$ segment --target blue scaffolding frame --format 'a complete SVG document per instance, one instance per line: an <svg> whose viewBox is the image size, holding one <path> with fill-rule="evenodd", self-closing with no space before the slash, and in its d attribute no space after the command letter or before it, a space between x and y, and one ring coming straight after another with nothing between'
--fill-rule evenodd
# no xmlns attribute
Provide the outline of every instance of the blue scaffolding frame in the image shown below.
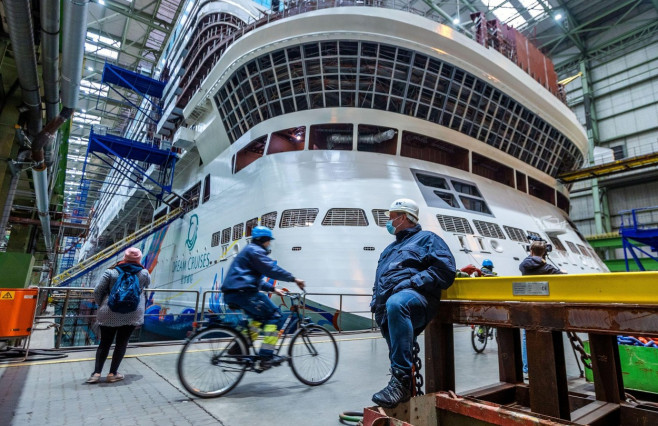
<svg viewBox="0 0 658 426"><path fill-rule="evenodd" d="M91 127L89 141L82 171L82 183L95 181L84 177L90 157L95 157L143 190L160 199L172 189L175 165L178 158L175 152L160 149L149 144L132 140L109 134L97 133ZM146 169L139 164L140 162L160 166L157 180L151 177ZM161 189L159 192L154 192L147 188L137 179L140 175Z"/></svg>
<svg viewBox="0 0 658 426"><path fill-rule="evenodd" d="M148 97L158 98L162 98L163 92L167 82L157 80L129 70L105 62L101 79L101 83L108 85L109 88L120 96L133 107L140 111L145 116L157 124L159 117L152 117L149 111L145 111L138 105L137 105L113 86L117 86L129 89L139 94L147 100L155 109L160 114L162 114L162 107Z"/></svg>
<svg viewBox="0 0 658 426"><path fill-rule="evenodd" d="M640 247L640 245L649 246L654 253L658 251L658 227L652 219L650 224L644 224L639 216L645 213L658 212L658 206L620 211L621 221L620 233L622 240L626 270L629 271L629 253L637 265L640 271L646 270L639 257L637 252L644 254L658 263L658 258Z"/></svg>

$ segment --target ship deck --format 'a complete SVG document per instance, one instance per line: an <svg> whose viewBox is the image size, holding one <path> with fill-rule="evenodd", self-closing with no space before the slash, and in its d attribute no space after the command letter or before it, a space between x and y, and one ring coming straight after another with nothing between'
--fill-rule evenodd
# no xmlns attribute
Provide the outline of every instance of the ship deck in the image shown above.
<svg viewBox="0 0 658 426"><path fill-rule="evenodd" d="M0 364L0 417L2 424L19 425L80 425L93 423L103 425L217 425L234 426L267 424L272 425L304 424L309 425L339 425L339 412L358 411L373 404L369 399L388 382L388 353L386 344L380 333L337 334L340 356L338 370L328 383L317 387L309 387L296 380L287 365L271 369L261 374L247 373L240 384L226 396L214 399L198 399L185 392L177 379L176 362L181 346L176 344L130 347L120 369L126 378L123 382L88 385L84 382L93 369L95 352L91 350L67 352L67 358L20 364ZM470 345L470 327L455 327L455 352L457 393L498 381L498 362L496 342L491 340L483 354L476 354ZM567 371L571 388L586 389L591 386L581 379L569 343L565 340ZM105 366L104 376L109 368L109 361Z"/></svg>

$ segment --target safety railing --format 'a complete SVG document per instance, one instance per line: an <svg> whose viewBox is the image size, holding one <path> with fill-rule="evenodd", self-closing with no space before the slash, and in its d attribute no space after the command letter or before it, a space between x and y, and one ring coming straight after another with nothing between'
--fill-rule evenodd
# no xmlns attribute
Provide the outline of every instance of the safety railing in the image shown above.
<svg viewBox="0 0 658 426"><path fill-rule="evenodd" d="M131 338L131 342L178 341L185 339L195 328L197 323L214 316L223 315L234 316L245 315L240 311L229 310L220 298L221 292L177 289L145 289L147 303L144 316L144 326L137 329ZM40 287L35 324L38 329L54 328L53 348L89 346L98 344L100 339L99 328L96 324L97 307L93 296L94 289L89 287ZM369 310L344 310L345 305L354 306L354 303L345 303L346 299L355 298L367 299L362 306L367 307L372 295L368 294L326 293L307 293L302 308L305 316L309 317L315 322L328 326L337 332L375 330L377 326ZM338 299L338 308L324 307L312 300L319 297L332 297ZM280 303L274 302L285 309L285 298Z"/></svg>
<svg viewBox="0 0 658 426"><path fill-rule="evenodd" d="M305 298L302 302L303 315L309 317L316 323L320 323L320 325L331 325L336 332L341 333L347 330L352 331L374 330L378 328L373 316L369 310L352 310L348 311L344 310L345 298L367 298L367 302L364 306L369 306L369 302L372 298L372 294L325 293L317 293L307 292ZM201 308L203 308L199 317L199 321L204 321L207 315L224 315L229 316L244 315L242 312L229 309L220 299L221 291L217 290L203 291ZM330 308L325 309L319 304L314 302L313 299L319 297L338 297L338 309ZM343 318L347 315L350 316L350 324ZM282 305L285 305L285 299L282 299ZM222 310L217 313L217 308ZM216 298L211 301L211 297ZM216 303L213 307L213 302ZM366 313L369 318L366 318Z"/></svg>
<svg viewBox="0 0 658 426"><path fill-rule="evenodd" d="M636 230L649 229L654 229L658 228L658 206L652 206L650 207L640 208L629 210L620 211L619 214L621 218L621 229L629 229Z"/></svg>
<svg viewBox="0 0 658 426"><path fill-rule="evenodd" d="M96 322L97 306L94 299L93 288L75 287L40 287L35 322L42 330L47 323L46 328L55 327L53 347L58 348L69 346L86 346L98 344L100 337ZM164 289L147 289L145 298L158 301L147 306L145 316L145 323L149 323L149 318L161 318L166 315L168 319L174 319L164 322L172 328L179 326L179 339L173 334L169 336L146 332L144 327L137 330L131 338L132 341L148 341L181 340L193 329L194 314L184 311L173 313L168 313L174 299L184 294L190 295L185 302L187 306L193 305L195 314L199 309L200 292L193 290ZM155 297L160 294L165 295L173 293L173 297ZM161 307L158 311L154 312L153 307Z"/></svg>

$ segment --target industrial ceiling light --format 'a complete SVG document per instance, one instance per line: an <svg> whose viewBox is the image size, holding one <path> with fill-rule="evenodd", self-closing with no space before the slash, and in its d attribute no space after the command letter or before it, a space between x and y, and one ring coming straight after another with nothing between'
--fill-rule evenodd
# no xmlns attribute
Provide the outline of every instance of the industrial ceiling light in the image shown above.
<svg viewBox="0 0 658 426"><path fill-rule="evenodd" d="M556 21L560 21L562 18L563 17L562 14L558 13L554 16L554 18Z"/></svg>

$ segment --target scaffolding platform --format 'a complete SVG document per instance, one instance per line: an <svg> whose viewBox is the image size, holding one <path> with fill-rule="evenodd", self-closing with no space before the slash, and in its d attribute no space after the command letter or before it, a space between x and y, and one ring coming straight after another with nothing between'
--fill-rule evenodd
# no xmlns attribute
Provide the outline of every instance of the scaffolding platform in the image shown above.
<svg viewBox="0 0 658 426"><path fill-rule="evenodd" d="M177 158L176 153L166 150L162 150L154 146L144 143L108 134L95 133L92 128L89 138L89 147L88 149L90 153L99 153L116 156L126 159L164 166L173 165Z"/></svg>
<svg viewBox="0 0 658 426"><path fill-rule="evenodd" d="M105 63L102 75L101 82L105 84L111 84L135 91L145 96L150 96L158 98L162 98L163 92L167 82L154 79L109 63Z"/></svg>

